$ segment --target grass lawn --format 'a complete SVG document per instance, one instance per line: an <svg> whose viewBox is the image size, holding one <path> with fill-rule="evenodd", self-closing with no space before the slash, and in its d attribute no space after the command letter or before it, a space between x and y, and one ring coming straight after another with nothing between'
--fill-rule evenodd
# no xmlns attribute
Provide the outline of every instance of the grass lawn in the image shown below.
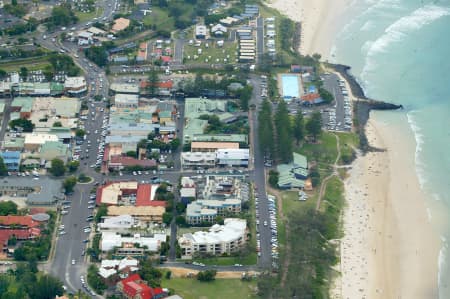
<svg viewBox="0 0 450 299"><path fill-rule="evenodd" d="M103 10L104 9L100 8L97 10L93 10L95 11L85 13L85 12L78 11L75 13L78 18L79 18L79 22L92 21L92 19L101 15L102 15Z"/></svg>
<svg viewBox="0 0 450 299"><path fill-rule="evenodd" d="M200 47L195 46L186 44L184 48L184 58L186 64L195 63L206 63L204 62L213 63L235 63L236 58L237 44L232 42L224 42L223 47L218 47L215 42L208 42L208 48L204 45L207 43L203 41ZM198 49L202 49L202 54L198 55ZM198 56L198 58L194 60L194 55ZM224 59L227 59L227 62L224 62Z"/></svg>
<svg viewBox="0 0 450 299"><path fill-rule="evenodd" d="M241 257L237 256L225 257L215 257L200 259L193 259L193 261L203 263L206 265L211 265L228 266L236 264L249 265L255 265L257 262L257 256L256 252L251 252L251 253L245 256Z"/></svg>
<svg viewBox="0 0 450 299"><path fill-rule="evenodd" d="M29 57L31 58L24 59L20 59L14 62L0 63L0 69L2 69L8 72L15 71L19 71L20 68L25 65L28 69L29 70L43 70L47 65L51 65L48 62L48 57Z"/></svg>
<svg viewBox="0 0 450 299"><path fill-rule="evenodd" d="M350 157L352 156L354 152L353 148L358 148L359 146L359 139L357 134L355 133L335 133L339 136L340 142L341 160L340 158L339 164L346 164L346 157Z"/></svg>
<svg viewBox="0 0 450 299"><path fill-rule="evenodd" d="M183 278L174 278L169 280L164 279L162 282L163 287L173 289L175 293L186 299L216 299L231 298L240 299L249 298L256 299L257 297L255 293L256 285L256 281L246 282L239 279L218 279L212 282L201 282L195 279Z"/></svg>
<svg viewBox="0 0 450 299"><path fill-rule="evenodd" d="M152 11L151 13L146 15L143 19L143 23L147 26L154 26L156 31L163 29L163 30L172 31L175 29L174 22L174 18L168 16L168 11L155 6L152 7Z"/></svg>

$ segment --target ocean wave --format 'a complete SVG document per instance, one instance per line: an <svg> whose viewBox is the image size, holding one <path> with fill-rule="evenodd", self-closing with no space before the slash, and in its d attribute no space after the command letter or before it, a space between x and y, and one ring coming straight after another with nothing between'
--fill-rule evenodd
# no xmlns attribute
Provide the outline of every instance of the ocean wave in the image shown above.
<svg viewBox="0 0 450 299"><path fill-rule="evenodd" d="M415 138L416 143L415 156L415 164L416 172L419 182L421 189L423 190L425 185L428 181L426 174L426 163L422 162L420 155L422 151L424 142L424 136L420 127L417 122L415 118L417 111L413 110L406 113L407 120Z"/></svg>
<svg viewBox="0 0 450 299"><path fill-rule="evenodd" d="M368 20L370 21L365 22L360 29L362 31L368 31L372 30L375 26L373 21L372 20Z"/></svg>
<svg viewBox="0 0 450 299"><path fill-rule="evenodd" d="M361 74L363 78L376 69L377 64L373 62L373 57L381 53L386 53L388 48L395 43L401 41L411 33L411 32L416 31L429 24L445 16L450 15L450 8L438 6L433 4L426 5L417 9L408 15L399 19L386 28L381 36L376 40L372 44L366 55L365 64Z"/></svg>

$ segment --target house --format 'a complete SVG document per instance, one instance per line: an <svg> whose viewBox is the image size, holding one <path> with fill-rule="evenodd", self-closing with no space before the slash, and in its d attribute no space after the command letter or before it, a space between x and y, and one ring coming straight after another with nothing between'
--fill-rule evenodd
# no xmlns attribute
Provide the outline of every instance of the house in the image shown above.
<svg viewBox="0 0 450 299"><path fill-rule="evenodd" d="M196 39L205 39L206 37L207 31L207 27L204 25L196 25L195 28L195 35Z"/></svg>
<svg viewBox="0 0 450 299"><path fill-rule="evenodd" d="M127 167L139 166L143 168L143 169L147 169L156 168L157 164L156 160L152 159L142 159L142 160L127 156L121 155L114 155L110 157L109 161L107 161L107 166L109 169L116 170L120 171Z"/></svg>
<svg viewBox="0 0 450 299"><path fill-rule="evenodd" d="M281 164L277 166L277 170L279 173L278 187L284 189L290 189L294 188L299 189L303 189L305 185L305 181L308 176L308 165L307 158L304 156L293 152L293 162L286 164Z"/></svg>
<svg viewBox="0 0 450 299"><path fill-rule="evenodd" d="M75 77L66 77L64 84L64 88L66 93L70 94L75 96L80 95L87 91L87 86L85 78L82 76L79 76Z"/></svg>
<svg viewBox="0 0 450 299"><path fill-rule="evenodd" d="M21 157L19 151L8 151L4 152L0 152L0 156L3 160L3 162L5 165L8 171L19 171Z"/></svg>
<svg viewBox="0 0 450 299"><path fill-rule="evenodd" d="M228 198L223 200L200 200L194 201L188 204L186 210L186 219L187 223L192 224L199 224L205 222L210 222L214 221L217 215L223 216L228 213L239 213L241 210L241 200L232 198Z"/></svg>
<svg viewBox="0 0 450 299"><path fill-rule="evenodd" d="M215 36L223 36L226 32L227 34L227 28L224 26L220 24L215 24L217 25L212 26L211 31Z"/></svg>
<svg viewBox="0 0 450 299"><path fill-rule="evenodd" d="M196 167L214 167L216 158L216 156L214 152L182 152L181 155L181 161L183 168Z"/></svg>
<svg viewBox="0 0 450 299"><path fill-rule="evenodd" d="M33 180L28 177L14 177L10 176L2 179L2 183L0 185L0 194L15 197L26 197L27 204L32 205L51 205L59 200L63 200L65 197L62 191L61 181L50 179L46 177L42 177L38 180Z"/></svg>
<svg viewBox="0 0 450 299"><path fill-rule="evenodd" d="M130 25L130 20L122 17L120 17L114 21L114 25L112 27L111 31L114 33L116 33L125 29Z"/></svg>
<svg viewBox="0 0 450 299"><path fill-rule="evenodd" d="M159 299L167 297L168 294L160 288L152 288L147 285L145 281L143 281L139 274L134 274L118 282L116 286L117 290L122 293L125 298L130 299Z"/></svg>

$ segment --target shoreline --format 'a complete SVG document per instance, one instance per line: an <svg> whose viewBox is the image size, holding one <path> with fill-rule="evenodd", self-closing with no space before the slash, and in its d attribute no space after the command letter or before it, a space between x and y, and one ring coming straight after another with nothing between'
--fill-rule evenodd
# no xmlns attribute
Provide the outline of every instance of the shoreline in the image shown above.
<svg viewBox="0 0 450 299"><path fill-rule="evenodd" d="M371 110L393 110L403 107L367 98L362 87L349 71L350 67L337 64L327 64L345 79L350 88L350 93L353 98L359 98L355 103L355 126L360 134L362 154L353 162L349 178L345 180L345 195L348 206L344 209L343 222L344 236L341 240L340 251L341 259L336 268L342 274L333 283L330 290L330 298L437 298L439 292L438 288L439 254L442 245L439 237L428 217L426 196L421 189L416 171L415 156L416 141L404 114L393 112L380 114ZM300 0L276 0L268 5L298 22L303 21L300 53L305 55L315 52L323 53L331 50L332 37L338 31L336 18L344 13L341 9L334 11L334 4L346 9L346 0L333 1L332 3L322 0L308 2ZM316 17L316 28L312 28L309 19ZM323 51L328 41L329 47ZM328 26L335 23L335 28Z"/></svg>

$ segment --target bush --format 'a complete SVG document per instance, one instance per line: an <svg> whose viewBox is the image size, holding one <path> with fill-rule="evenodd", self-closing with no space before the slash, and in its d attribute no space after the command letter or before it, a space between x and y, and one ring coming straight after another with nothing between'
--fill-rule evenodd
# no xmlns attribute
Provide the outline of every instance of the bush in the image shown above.
<svg viewBox="0 0 450 299"><path fill-rule="evenodd" d="M206 271L202 271L198 272L197 276L197 280L204 282L214 281L216 276L217 272L216 270L204 270Z"/></svg>

